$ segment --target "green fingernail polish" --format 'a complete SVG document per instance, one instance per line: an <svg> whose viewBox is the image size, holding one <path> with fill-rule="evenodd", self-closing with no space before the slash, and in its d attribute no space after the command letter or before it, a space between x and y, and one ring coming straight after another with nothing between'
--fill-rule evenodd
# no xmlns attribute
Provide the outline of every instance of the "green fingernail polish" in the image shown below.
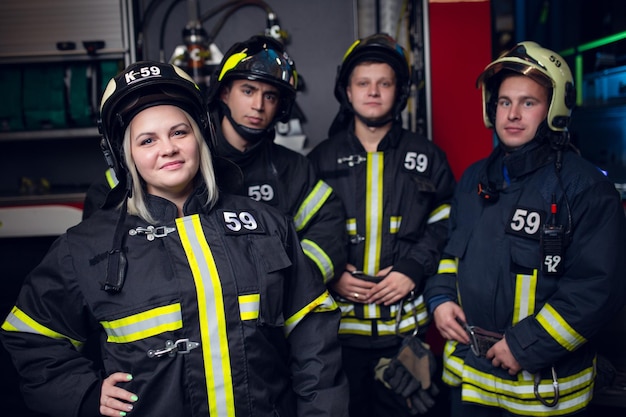
<svg viewBox="0 0 626 417"><path fill-rule="evenodd" d="M127 374L126 379L129 381L133 379L133 376L131 374Z"/></svg>
<svg viewBox="0 0 626 417"><path fill-rule="evenodd" d="M138 397L137 395L133 395L131 398L132 401L134 402L138 401Z"/></svg>
<svg viewBox="0 0 626 417"><path fill-rule="evenodd" d="M125 417L126 416L126 412L122 411L119 413L121 417Z"/></svg>

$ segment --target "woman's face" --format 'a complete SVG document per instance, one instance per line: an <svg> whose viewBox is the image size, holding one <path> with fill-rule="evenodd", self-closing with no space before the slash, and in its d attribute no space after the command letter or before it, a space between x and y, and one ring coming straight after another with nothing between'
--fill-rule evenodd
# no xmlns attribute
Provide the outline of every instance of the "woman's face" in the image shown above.
<svg viewBox="0 0 626 417"><path fill-rule="evenodd" d="M531 141L535 136L539 125L546 119L549 106L547 89L527 76L516 75L505 78L500 85L497 103L495 123L495 128L499 138L508 148L517 148Z"/></svg>
<svg viewBox="0 0 626 417"><path fill-rule="evenodd" d="M199 169L200 154L198 141L186 116L178 107L170 105L160 105L143 110L133 118L130 124L130 144L131 156L139 174L145 182L148 193L171 200L185 198L193 191L193 181Z"/></svg>

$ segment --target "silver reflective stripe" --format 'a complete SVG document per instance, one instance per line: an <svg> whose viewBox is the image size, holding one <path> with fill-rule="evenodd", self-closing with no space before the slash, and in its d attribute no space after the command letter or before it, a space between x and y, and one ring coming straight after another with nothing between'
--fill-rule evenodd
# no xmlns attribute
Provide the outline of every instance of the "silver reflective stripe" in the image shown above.
<svg viewBox="0 0 626 417"><path fill-rule="evenodd" d="M105 175L107 182L107 183L111 189L115 188L119 183L119 181L113 168L110 168L106 171Z"/></svg>
<svg viewBox="0 0 626 417"><path fill-rule="evenodd" d="M337 305L328 291L325 291L310 303L301 309L293 315L285 320L285 336L288 336L293 330L302 320L306 315L317 312L322 312L336 309Z"/></svg>
<svg viewBox="0 0 626 417"><path fill-rule="evenodd" d="M440 261L438 268L437 274L453 274L457 273L457 259L442 258Z"/></svg>
<svg viewBox="0 0 626 417"><path fill-rule="evenodd" d="M332 262L328 256L316 243L312 241L307 239L302 239L301 244L302 248L305 254L315 263L323 277L325 283L334 276L334 268Z"/></svg>
<svg viewBox="0 0 626 417"><path fill-rule="evenodd" d="M451 208L450 204L442 204L430 213L428 220L427 219L427 224L432 224L445 219L448 219L450 214Z"/></svg>
<svg viewBox="0 0 626 417"><path fill-rule="evenodd" d="M515 305L513 313L513 324L517 324L522 320L530 315L534 314L537 279L537 270L535 269L532 274L519 274L516 276Z"/></svg>
<svg viewBox="0 0 626 417"><path fill-rule="evenodd" d="M383 190L384 154L381 152L367 153L367 163L366 204L366 231L364 264L363 268L364 272L371 275L375 275L379 270L379 253L381 245L383 211L382 213L383 195Z"/></svg>
<svg viewBox="0 0 626 417"><path fill-rule="evenodd" d="M569 351L573 351L588 340L574 330L556 310L549 304L545 304L541 310L537 314L536 319L547 332L562 346Z"/></svg>
<svg viewBox="0 0 626 417"><path fill-rule="evenodd" d="M517 415L554 415L555 408L548 407L535 398L533 391L534 387L532 375L525 371L519 373L516 380L510 380L493 376L465 365L463 371L462 400L472 403L499 407ZM591 400L594 374L593 367L589 367L576 375L559 380L559 387L562 394L559 399L558 408L559 412L570 414L580 409ZM547 397L553 395L551 382L546 380L541 386L541 395ZM524 397L524 402L518 399Z"/></svg>
<svg viewBox="0 0 626 417"><path fill-rule="evenodd" d="M398 326L400 332L405 333L413 330L416 326L416 318L417 320L417 327L427 325L429 318L422 294L417 298L405 303L401 313L402 315L399 326L397 322L398 304L390 306L390 313L392 318L388 320L384 320L380 318L380 306L375 304L371 304L364 306L364 313L369 315L370 318L359 318L355 316L354 303L338 301L337 303L342 312L342 316L339 331L340 334L372 335L375 333L379 335L393 335L397 333L396 328Z"/></svg>
<svg viewBox="0 0 626 417"><path fill-rule="evenodd" d="M8 315L1 328L6 331L11 332L20 332L40 335L55 339L61 339L68 340L78 351L83 347L83 343L77 340L68 337L44 326L40 324L17 307L15 306Z"/></svg>
<svg viewBox="0 0 626 417"><path fill-rule="evenodd" d="M346 230L349 235L356 235L356 220L355 218L351 218L346 220Z"/></svg>
<svg viewBox="0 0 626 417"><path fill-rule="evenodd" d="M309 222L312 217L318 212L330 195L332 191L331 187L320 179L315 186L304 200L298 210L294 218L294 223L297 231L302 230Z"/></svg>
<svg viewBox="0 0 626 417"><path fill-rule="evenodd" d="M239 303L240 316L241 320L254 320L258 319L259 313L260 298L260 294L249 294L247 295L241 295L238 297Z"/></svg>
<svg viewBox="0 0 626 417"><path fill-rule="evenodd" d="M177 228L192 272L197 292L198 304L198 312L201 334L201 344L204 361L209 415L216 416L234 417L235 413L232 375L226 328L226 317L220 278L209 246L204 235L198 214L176 219Z"/></svg>
<svg viewBox="0 0 626 417"><path fill-rule="evenodd" d="M398 232L401 226L402 216L391 216L390 221L390 233L394 234Z"/></svg>
<svg viewBox="0 0 626 417"><path fill-rule="evenodd" d="M459 387L462 383L462 395L463 401L502 408L517 415L553 415L556 408L545 407L534 395L533 375L525 371L520 372L514 380L487 374L464 363L462 359L453 354L458 344L456 341L447 341L443 351L445 359L442 380L450 385ZM561 393L558 405L558 411L569 414L581 409L591 400L595 367L591 366L573 375L558 380ZM550 397L553 388L550 380L545 380L540 387L540 393L544 396ZM519 398L525 398L521 402Z"/></svg>
<svg viewBox="0 0 626 417"><path fill-rule="evenodd" d="M128 343L154 336L169 331L173 331L182 328L182 317L180 303L171 305L163 306L126 317L112 321L102 321L101 323L107 335L107 342L114 343Z"/></svg>

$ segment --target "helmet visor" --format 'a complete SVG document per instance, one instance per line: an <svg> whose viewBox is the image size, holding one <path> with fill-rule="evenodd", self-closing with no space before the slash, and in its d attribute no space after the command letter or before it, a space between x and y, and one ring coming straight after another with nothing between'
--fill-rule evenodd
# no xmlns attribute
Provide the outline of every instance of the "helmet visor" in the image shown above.
<svg viewBox="0 0 626 417"><path fill-rule="evenodd" d="M232 74L251 79L258 77L263 80L273 80L286 83L295 89L296 85L295 72L292 65L283 57L278 54L274 49L261 49L255 52L247 48L240 52L230 56L225 63L218 77L218 81L222 81L223 78L232 71Z"/></svg>
<svg viewBox="0 0 626 417"><path fill-rule="evenodd" d="M495 75L504 70L509 70L520 74L521 75L527 76L536 82L545 87L550 89L554 87L551 78L543 71L534 66L529 65L525 62L509 61L503 61L494 64L480 75L477 81L477 86L484 82L488 82Z"/></svg>

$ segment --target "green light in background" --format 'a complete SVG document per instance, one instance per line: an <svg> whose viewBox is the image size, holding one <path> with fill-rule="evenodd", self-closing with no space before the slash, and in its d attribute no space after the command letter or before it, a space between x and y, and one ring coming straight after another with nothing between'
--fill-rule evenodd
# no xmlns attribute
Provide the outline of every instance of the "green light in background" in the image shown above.
<svg viewBox="0 0 626 417"><path fill-rule="evenodd" d="M567 49L561 52L560 55L564 57L567 56L583 52L612 43L616 42L623 39L626 39L626 31L618 33L609 36L580 45L580 46Z"/></svg>

